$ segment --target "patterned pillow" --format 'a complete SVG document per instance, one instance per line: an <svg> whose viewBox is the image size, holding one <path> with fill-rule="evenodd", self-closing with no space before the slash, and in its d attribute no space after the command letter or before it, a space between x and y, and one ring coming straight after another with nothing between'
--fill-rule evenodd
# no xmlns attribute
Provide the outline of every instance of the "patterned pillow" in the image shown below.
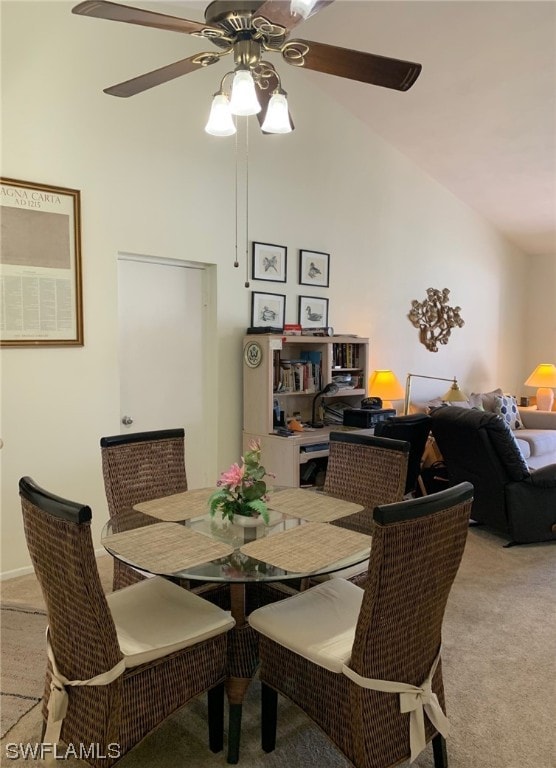
<svg viewBox="0 0 556 768"><path fill-rule="evenodd" d="M516 398L514 396L506 395L496 395L494 398L495 403L494 412L503 418L507 425L513 430L521 429L523 426L519 416Z"/></svg>

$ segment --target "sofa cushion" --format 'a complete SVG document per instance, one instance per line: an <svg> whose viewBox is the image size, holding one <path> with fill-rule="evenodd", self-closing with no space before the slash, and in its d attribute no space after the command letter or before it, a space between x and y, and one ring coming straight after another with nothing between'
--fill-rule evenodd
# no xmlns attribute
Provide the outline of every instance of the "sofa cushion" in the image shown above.
<svg viewBox="0 0 556 768"><path fill-rule="evenodd" d="M494 413L502 417L509 427L514 430L521 429L522 425L518 409L516 398L510 395L494 395Z"/></svg>
<svg viewBox="0 0 556 768"><path fill-rule="evenodd" d="M524 459L528 459L531 455L531 451L529 443L526 440L522 440L518 437L514 435L518 447Z"/></svg>
<svg viewBox="0 0 556 768"><path fill-rule="evenodd" d="M542 456L548 454L556 454L556 430L530 429L521 428L516 436L518 442L524 442L528 444L529 448L529 456L523 456L527 458L530 456Z"/></svg>

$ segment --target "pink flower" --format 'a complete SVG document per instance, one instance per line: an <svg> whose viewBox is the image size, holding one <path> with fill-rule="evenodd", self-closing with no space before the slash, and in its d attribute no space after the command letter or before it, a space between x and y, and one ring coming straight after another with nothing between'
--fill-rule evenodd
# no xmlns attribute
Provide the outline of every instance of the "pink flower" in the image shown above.
<svg viewBox="0 0 556 768"><path fill-rule="evenodd" d="M260 440L261 439L255 438L249 442L248 448L250 452L251 451L255 452L260 451L261 447Z"/></svg>
<svg viewBox="0 0 556 768"><path fill-rule="evenodd" d="M220 479L219 483L231 486L237 486L241 484L245 471L245 467L243 466L240 467L236 462L226 471L221 473Z"/></svg>

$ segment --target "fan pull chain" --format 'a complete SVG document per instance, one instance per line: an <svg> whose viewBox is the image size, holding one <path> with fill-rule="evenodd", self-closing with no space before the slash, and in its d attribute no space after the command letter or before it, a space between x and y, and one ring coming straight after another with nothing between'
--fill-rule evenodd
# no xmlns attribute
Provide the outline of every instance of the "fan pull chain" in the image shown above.
<svg viewBox="0 0 556 768"><path fill-rule="evenodd" d="M239 268L238 253L238 133L236 129L235 138L235 255L234 268Z"/></svg>
<svg viewBox="0 0 556 768"><path fill-rule="evenodd" d="M248 238L249 226L249 161L248 153L249 137L249 126L248 119L246 116L245 121L245 175L246 179L245 196L245 254L246 276L245 286L247 289L250 285L249 280L249 261L248 246L249 242Z"/></svg>

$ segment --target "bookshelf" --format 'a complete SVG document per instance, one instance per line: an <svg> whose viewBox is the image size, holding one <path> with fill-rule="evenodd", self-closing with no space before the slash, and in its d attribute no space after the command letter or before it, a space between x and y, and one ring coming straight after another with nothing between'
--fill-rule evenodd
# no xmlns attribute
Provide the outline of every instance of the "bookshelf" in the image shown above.
<svg viewBox="0 0 556 768"><path fill-rule="evenodd" d="M369 341L365 338L352 336L315 337L311 336L282 336L275 334L245 335L243 342L243 440L245 449L252 438L261 440L263 464L276 475L276 484L297 487L308 468L303 465L328 456L328 436L331 430L341 428L343 407L357 407L367 394ZM297 416L303 422L311 422L314 396L330 382L337 383L338 393L318 398L317 407L322 405L324 420L333 422L320 429L307 429L287 437L275 433L276 416L282 411L284 421Z"/></svg>

